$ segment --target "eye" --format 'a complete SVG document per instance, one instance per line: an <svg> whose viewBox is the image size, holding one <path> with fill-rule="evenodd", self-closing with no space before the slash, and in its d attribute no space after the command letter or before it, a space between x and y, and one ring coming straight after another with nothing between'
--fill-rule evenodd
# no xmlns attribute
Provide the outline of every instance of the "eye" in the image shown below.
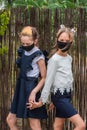
<svg viewBox="0 0 87 130"><path fill-rule="evenodd" d="M26 43L27 47L29 44L30 43Z"/></svg>
<svg viewBox="0 0 87 130"><path fill-rule="evenodd" d="M59 39L59 41L64 42L64 39Z"/></svg>
<svg viewBox="0 0 87 130"><path fill-rule="evenodd" d="M71 41L68 40L60 39L61 42L66 42L67 43Z"/></svg>
<svg viewBox="0 0 87 130"><path fill-rule="evenodd" d="M27 46L30 44L28 43L21 43L22 45Z"/></svg>
<svg viewBox="0 0 87 130"><path fill-rule="evenodd" d="M60 39L60 41L65 41L62 39Z"/></svg>

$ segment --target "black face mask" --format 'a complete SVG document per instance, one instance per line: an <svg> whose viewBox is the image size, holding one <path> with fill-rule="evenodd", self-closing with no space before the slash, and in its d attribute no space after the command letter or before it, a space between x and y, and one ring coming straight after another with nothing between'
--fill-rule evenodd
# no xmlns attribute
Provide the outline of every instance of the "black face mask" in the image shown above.
<svg viewBox="0 0 87 130"><path fill-rule="evenodd" d="M71 46L72 42L68 42L67 44L67 42L63 42L57 41L58 48L61 49L62 52L65 52L69 50Z"/></svg>
<svg viewBox="0 0 87 130"><path fill-rule="evenodd" d="M25 51L29 51L33 49L34 47L34 42L32 45L26 46L22 46L22 47Z"/></svg>

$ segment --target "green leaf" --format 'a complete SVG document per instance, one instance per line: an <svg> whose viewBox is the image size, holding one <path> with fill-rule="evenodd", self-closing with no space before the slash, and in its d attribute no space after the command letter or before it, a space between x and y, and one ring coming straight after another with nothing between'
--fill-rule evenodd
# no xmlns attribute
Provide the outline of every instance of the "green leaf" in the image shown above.
<svg viewBox="0 0 87 130"><path fill-rule="evenodd" d="M0 34L1 36L4 35L5 32L7 28L8 22L9 24L10 16L10 11L9 10L7 11L5 10L1 12L0 17Z"/></svg>
<svg viewBox="0 0 87 130"><path fill-rule="evenodd" d="M13 7L18 7L23 6L27 6L27 3L23 0L24 1L18 0L19 1L15 0L12 4Z"/></svg>
<svg viewBox="0 0 87 130"><path fill-rule="evenodd" d="M0 49L0 55L3 55L7 53L8 51L8 49L6 45L2 45L2 47Z"/></svg>
<svg viewBox="0 0 87 130"><path fill-rule="evenodd" d="M64 7L67 8L74 8L75 6L75 4L74 3L67 0L68 1L64 0L64 1L60 3L63 4Z"/></svg>
<svg viewBox="0 0 87 130"><path fill-rule="evenodd" d="M63 5L59 3L55 3L53 4L49 4L48 7L49 9L62 8L63 6Z"/></svg>

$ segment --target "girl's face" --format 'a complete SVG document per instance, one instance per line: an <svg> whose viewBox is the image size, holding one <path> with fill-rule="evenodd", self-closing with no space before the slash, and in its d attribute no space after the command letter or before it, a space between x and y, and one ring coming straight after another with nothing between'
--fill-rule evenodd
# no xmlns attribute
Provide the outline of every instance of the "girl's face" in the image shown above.
<svg viewBox="0 0 87 130"><path fill-rule="evenodd" d="M29 46L33 44L34 44L35 41L34 41L32 36L21 36L21 42L23 46Z"/></svg>
<svg viewBox="0 0 87 130"><path fill-rule="evenodd" d="M60 51L64 53L65 52L66 52L70 49L71 45L69 34L67 32L63 32L62 35L61 33L57 40L57 44Z"/></svg>
<svg viewBox="0 0 87 130"><path fill-rule="evenodd" d="M70 42L69 34L65 32L63 32L59 37L57 40L61 42L65 42L66 43Z"/></svg>

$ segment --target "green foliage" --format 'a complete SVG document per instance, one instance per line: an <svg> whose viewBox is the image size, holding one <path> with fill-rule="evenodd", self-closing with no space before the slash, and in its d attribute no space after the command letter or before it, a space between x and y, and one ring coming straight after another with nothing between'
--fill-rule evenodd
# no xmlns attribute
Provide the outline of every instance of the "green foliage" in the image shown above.
<svg viewBox="0 0 87 130"><path fill-rule="evenodd" d="M77 7L87 8L87 0L76 0L75 5Z"/></svg>
<svg viewBox="0 0 87 130"><path fill-rule="evenodd" d="M24 6L26 6L28 8L36 7L41 8L47 8L48 4L47 0L41 0L43 1L39 0L14 0L12 4L13 7Z"/></svg>
<svg viewBox="0 0 87 130"><path fill-rule="evenodd" d="M3 10L0 14L0 35L3 36L7 28L8 22L9 24L10 16L10 11Z"/></svg>
<svg viewBox="0 0 87 130"><path fill-rule="evenodd" d="M87 7L87 0L3 0L5 4L5 7L18 7L23 6L29 8L36 7L41 9L44 8L50 9L61 8L83 8Z"/></svg>
<svg viewBox="0 0 87 130"><path fill-rule="evenodd" d="M0 55L3 55L7 53L8 51L8 49L6 45L2 45L2 47L0 47Z"/></svg>
<svg viewBox="0 0 87 130"><path fill-rule="evenodd" d="M82 1L84 0L61 0L63 1L59 0L14 0L12 4L14 8L15 7L22 6L26 6L27 8L36 7L41 8L39 9L44 8L52 9L59 8L73 8L82 7L86 7L87 5L87 0Z"/></svg>

